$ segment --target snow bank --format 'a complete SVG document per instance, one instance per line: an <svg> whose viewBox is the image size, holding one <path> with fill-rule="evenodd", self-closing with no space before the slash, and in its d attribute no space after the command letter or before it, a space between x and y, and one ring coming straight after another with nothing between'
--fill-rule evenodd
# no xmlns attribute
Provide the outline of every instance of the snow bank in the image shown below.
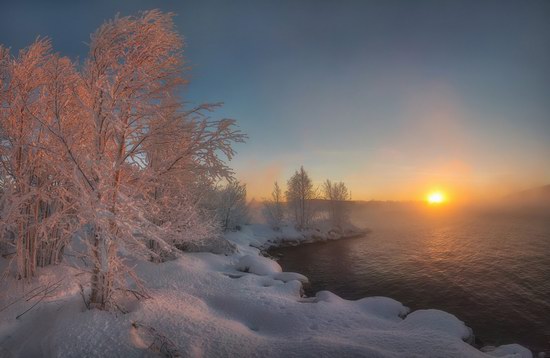
<svg viewBox="0 0 550 358"><path fill-rule="evenodd" d="M141 357L159 354L198 357L309 357L352 356L375 357L528 357L530 353L521 346L514 345L502 346L485 353L465 343L471 333L463 323L452 315L436 310L423 310L410 313L401 303L386 297L370 297L355 301L345 300L327 291L318 292L315 297L305 298L300 295L305 276L293 273L284 273L278 264L258 255L259 251L248 244L266 242L266 237L257 236L251 228L228 235L240 252L229 256L217 255L210 253L186 253L176 260L158 264L142 261L130 262L150 290L151 299L125 303L126 314L86 310L76 281L88 279L83 276L74 277L74 270L61 266L41 269L41 279L12 291L13 297L2 296L9 281L0 282L0 308L15 297L44 283L64 278L66 284L20 318L14 319L35 301L21 301L0 312L0 357Z"/></svg>
<svg viewBox="0 0 550 358"><path fill-rule="evenodd" d="M400 327L411 330L428 330L435 331L449 335L466 341L472 337L472 331L463 322L459 320L453 315L439 310L431 309L427 310L418 310L413 312L406 316Z"/></svg>
<svg viewBox="0 0 550 358"><path fill-rule="evenodd" d="M509 345L504 345L497 347L488 346L490 347L485 347L481 350L492 356L497 357L507 357L528 358L532 358L533 356L531 352L527 349L517 344L507 344Z"/></svg>
<svg viewBox="0 0 550 358"><path fill-rule="evenodd" d="M255 255L246 255L240 258L235 267L239 271L247 273L251 273L262 276L269 276L273 279L285 282L296 281L303 283L308 283L309 281L307 277L298 273L290 272L282 272L282 267L276 262L263 256Z"/></svg>
<svg viewBox="0 0 550 358"><path fill-rule="evenodd" d="M357 301L357 304L361 307L366 311L375 316L386 319L395 321L399 321L405 317L410 311L409 308L404 306L399 302L393 299L385 297L367 297Z"/></svg>
<svg viewBox="0 0 550 358"><path fill-rule="evenodd" d="M302 283L309 283L309 281L307 277L301 274L292 272L279 272L281 273L276 273L272 275L273 278L280 281L287 282L291 281L296 280Z"/></svg>

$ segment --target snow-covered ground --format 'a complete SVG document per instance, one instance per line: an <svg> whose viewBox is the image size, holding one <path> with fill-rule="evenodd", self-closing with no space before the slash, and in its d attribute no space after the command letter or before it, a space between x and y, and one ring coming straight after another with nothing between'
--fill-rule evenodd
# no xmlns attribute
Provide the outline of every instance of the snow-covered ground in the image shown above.
<svg viewBox="0 0 550 358"><path fill-rule="evenodd" d="M327 291L319 292L314 298L301 297L301 286L308 278L296 273L283 273L278 263L259 255L260 250L285 238L298 242L311 240L312 235L303 236L292 230L276 233L261 225L245 226L242 231L227 234L226 238L235 244L238 252L225 256L208 253L185 253L176 260L158 264L144 261L133 262L136 271L148 287L151 298L146 300L121 302L121 306L129 312L125 314L86 309L77 282L72 276L80 272L66 265L44 268L34 282L7 292L6 287L15 283L4 279L0 287L0 357L142 357L159 355L193 357L490 357L531 357L531 352L518 345L502 346L485 353L467 343L472 337L472 331L453 315L437 310L419 310L412 313L400 303L390 298L370 297L355 301L347 301ZM28 312L15 319L45 294L34 291L25 296L30 300L15 300L35 288L59 282L58 287Z"/></svg>

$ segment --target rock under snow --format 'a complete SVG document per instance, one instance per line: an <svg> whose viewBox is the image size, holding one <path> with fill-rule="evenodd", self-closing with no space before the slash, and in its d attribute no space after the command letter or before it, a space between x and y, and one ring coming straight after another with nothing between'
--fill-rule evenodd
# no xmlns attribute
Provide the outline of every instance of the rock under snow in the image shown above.
<svg viewBox="0 0 550 358"><path fill-rule="evenodd" d="M269 275L283 272L281 266L276 262L265 257L257 255L246 255L240 258L235 268L240 271L245 272L253 273L257 275Z"/></svg>

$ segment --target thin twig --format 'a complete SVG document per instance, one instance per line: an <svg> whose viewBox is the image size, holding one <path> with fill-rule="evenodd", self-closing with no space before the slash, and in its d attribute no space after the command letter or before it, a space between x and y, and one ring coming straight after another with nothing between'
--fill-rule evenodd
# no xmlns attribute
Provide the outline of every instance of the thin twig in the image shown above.
<svg viewBox="0 0 550 358"><path fill-rule="evenodd" d="M51 293L55 291L60 285L62 280L61 280L56 283L52 285L48 286L47 290L44 292L43 296L26 310L20 314L16 316L16 319L18 319L26 313L36 306ZM36 295L32 296L36 298Z"/></svg>
<svg viewBox="0 0 550 358"><path fill-rule="evenodd" d="M55 285L58 285L63 279L60 280L52 284L48 284L45 288L37 292L33 295L27 298L26 300L27 302L31 300L33 298L37 296L41 293L48 290L51 287Z"/></svg>
<svg viewBox="0 0 550 358"><path fill-rule="evenodd" d="M6 309L17 302L23 299L25 299L26 296L35 291L41 287L43 286L38 286L34 288L26 293L22 296L16 299L10 303L6 305L1 308L0 307L0 312Z"/></svg>

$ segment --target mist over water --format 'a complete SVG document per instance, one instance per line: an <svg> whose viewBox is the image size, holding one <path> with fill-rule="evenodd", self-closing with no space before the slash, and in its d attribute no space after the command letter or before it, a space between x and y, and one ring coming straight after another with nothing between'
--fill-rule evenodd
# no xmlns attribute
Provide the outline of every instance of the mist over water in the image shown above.
<svg viewBox="0 0 550 358"><path fill-rule="evenodd" d="M366 237L273 250L272 254L281 255L280 262L285 271L295 271L307 275L313 284L305 291L311 295L320 290L329 290L347 299L357 299L368 296L386 296L396 299L412 309L436 308L452 313L471 327L483 345L495 344L519 343L535 351L550 351L550 216L543 212L536 212L505 210L495 211L466 209L450 211L412 205L372 204L356 208L353 221L372 230Z"/></svg>

